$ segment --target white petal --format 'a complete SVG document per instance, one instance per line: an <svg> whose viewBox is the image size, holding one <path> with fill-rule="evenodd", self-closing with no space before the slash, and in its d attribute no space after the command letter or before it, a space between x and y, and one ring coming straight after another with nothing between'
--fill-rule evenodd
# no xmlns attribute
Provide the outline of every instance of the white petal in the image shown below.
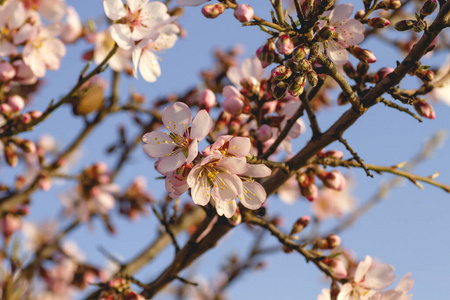
<svg viewBox="0 0 450 300"><path fill-rule="evenodd" d="M248 155L250 151L251 147L251 143L249 138L245 137L235 137L230 140L230 142L229 147L227 152L232 155L239 157L244 157Z"/></svg>
<svg viewBox="0 0 450 300"><path fill-rule="evenodd" d="M356 270L354 278L354 280L356 283L360 283L364 278L364 277L368 271L372 263L372 259L371 257L367 255L364 261L359 263Z"/></svg>
<svg viewBox="0 0 450 300"><path fill-rule="evenodd" d="M331 11L330 16L330 22L332 26L334 23L342 21L350 18L353 11L353 5L349 3L348 3L338 5Z"/></svg>
<svg viewBox="0 0 450 300"><path fill-rule="evenodd" d="M247 171L248 169L248 164L244 160L234 157L224 157L218 162L216 166L219 168L223 168L232 174L241 174Z"/></svg>
<svg viewBox="0 0 450 300"><path fill-rule="evenodd" d="M196 139L201 140L211 131L213 124L213 122L211 118L206 110L202 110L197 113L197 114L192 123L190 137L192 139Z"/></svg>
<svg viewBox="0 0 450 300"><path fill-rule="evenodd" d="M240 202L247 208L250 209L259 209L266 199L267 197L265 189L258 183L253 181L244 181L243 184L243 193L240 194L239 197Z"/></svg>
<svg viewBox="0 0 450 300"><path fill-rule="evenodd" d="M192 140L188 148L188 155L186 159L186 163L189 164L197 157L198 153L198 140L194 139L195 140Z"/></svg>
<svg viewBox="0 0 450 300"><path fill-rule="evenodd" d="M109 31L113 39L117 44L119 47L125 50L130 50L134 45L134 41L132 41L131 36L131 32L129 26L128 26L124 24L113 24L109 27Z"/></svg>
<svg viewBox="0 0 450 300"><path fill-rule="evenodd" d="M172 154L171 155L161 159L161 160L157 166L157 170L162 174L165 174L171 171L175 170L184 164L186 160L186 157L182 151L179 151Z"/></svg>
<svg viewBox="0 0 450 300"><path fill-rule="evenodd" d="M337 65L341 65L345 64L348 60L348 54L346 49L338 43L331 40L328 43L327 51L326 51L329 58Z"/></svg>
<svg viewBox="0 0 450 300"><path fill-rule="evenodd" d="M235 175L231 175L221 172L215 176L213 183L214 185L212 191L212 196L215 201L230 201L234 200L238 195L242 193L243 189L242 182L240 178Z"/></svg>
<svg viewBox="0 0 450 300"><path fill-rule="evenodd" d="M194 203L198 204L203 206L209 203L211 195L210 191L210 187L206 176L200 176L202 177L197 177L197 181L193 187L191 188L191 192Z"/></svg>
<svg viewBox="0 0 450 300"><path fill-rule="evenodd" d="M133 74L136 79L138 78L137 73L138 68L140 59L142 52L143 51L141 47L136 47L132 52L133 73Z"/></svg>
<svg viewBox="0 0 450 300"><path fill-rule="evenodd" d="M145 81L150 82L155 82L157 78L161 75L161 69L156 56L150 51L148 50L144 50L140 59L139 66L140 73Z"/></svg>
<svg viewBox="0 0 450 300"><path fill-rule="evenodd" d="M106 16L110 19L113 20L118 20L126 16L127 14L126 10L125 10L123 2L120 0L103 0L103 4Z"/></svg>
<svg viewBox="0 0 450 300"><path fill-rule="evenodd" d="M234 215L236 211L237 205L236 201L232 200L233 201L216 201L216 208L217 214L221 216L223 215L227 218L231 218Z"/></svg>
<svg viewBox="0 0 450 300"><path fill-rule="evenodd" d="M240 174L240 175L245 176L256 178L261 178L266 177L271 175L272 171L272 170L265 165L263 164L249 164L247 165L248 169L245 172Z"/></svg>
<svg viewBox="0 0 450 300"><path fill-rule="evenodd" d="M394 272L394 267L390 265L384 264L380 264L372 267L367 273L364 279L364 286L379 290L384 289L395 281L396 277L393 272Z"/></svg>
<svg viewBox="0 0 450 300"><path fill-rule="evenodd" d="M127 0L127 4L129 8L132 13L137 12L144 4L148 2L148 0Z"/></svg>

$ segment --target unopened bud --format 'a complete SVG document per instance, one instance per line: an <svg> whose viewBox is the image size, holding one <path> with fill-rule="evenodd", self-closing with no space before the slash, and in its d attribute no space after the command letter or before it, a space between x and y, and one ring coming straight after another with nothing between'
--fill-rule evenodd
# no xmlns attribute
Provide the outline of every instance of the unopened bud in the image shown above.
<svg viewBox="0 0 450 300"><path fill-rule="evenodd" d="M254 16L254 11L252 7L246 4L240 4L242 5L238 5L234 11L234 15L236 19L243 23L246 22L248 22L252 20Z"/></svg>
<svg viewBox="0 0 450 300"><path fill-rule="evenodd" d="M42 115L42 112L38 111L30 111L29 113L32 119L35 120L39 119Z"/></svg>
<svg viewBox="0 0 450 300"><path fill-rule="evenodd" d="M201 11L203 15L207 18L215 18L217 17L224 12L225 8L225 5L221 3L216 3L218 4L210 4L203 6L202 10Z"/></svg>
<svg viewBox="0 0 450 300"><path fill-rule="evenodd" d="M244 102L236 96L226 97L223 103L223 109L224 111L233 115L237 115L242 113L244 106Z"/></svg>
<svg viewBox="0 0 450 300"><path fill-rule="evenodd" d="M292 72L290 68L286 66L282 65L280 65L276 67L271 71L271 75L279 80L283 80L289 78L292 74Z"/></svg>
<svg viewBox="0 0 450 300"><path fill-rule="evenodd" d="M311 64L308 59L303 59L298 62L298 68L303 71L307 71L307 70L311 69Z"/></svg>
<svg viewBox="0 0 450 300"><path fill-rule="evenodd" d="M6 143L6 145L4 147L4 151L5 159L8 165L12 167L14 167L17 165L18 161L18 157L15 146L11 143Z"/></svg>
<svg viewBox="0 0 450 300"><path fill-rule="evenodd" d="M51 189L52 185L52 183L51 176L46 172L41 172L39 175L39 186L43 191L47 191Z"/></svg>
<svg viewBox="0 0 450 300"><path fill-rule="evenodd" d="M394 70L394 69L389 67L386 67L382 68L375 74L374 78L375 82L378 82L385 78L388 74L393 72Z"/></svg>
<svg viewBox="0 0 450 300"><path fill-rule="evenodd" d="M275 84L272 84L271 90L272 92L272 96L277 99L279 99L283 98L286 93L288 86L287 88L287 84L282 81L279 82Z"/></svg>
<svg viewBox="0 0 450 300"><path fill-rule="evenodd" d="M337 103L339 106L346 105L348 102L349 104L349 98L345 96L346 95L342 92L341 92L338 97L337 102Z"/></svg>
<svg viewBox="0 0 450 300"><path fill-rule="evenodd" d="M318 37L318 41L321 42L329 40L334 35L335 29L333 26L326 26L319 30L318 34L317 32Z"/></svg>
<svg viewBox="0 0 450 300"><path fill-rule="evenodd" d="M343 69L347 76L351 79L352 79L356 77L356 71L351 63L352 62L347 62L343 65Z"/></svg>
<svg viewBox="0 0 450 300"><path fill-rule="evenodd" d="M233 226L235 226L239 225L242 221L242 216L240 212L239 207L237 207L235 213L232 217L228 219L229 223Z"/></svg>
<svg viewBox="0 0 450 300"><path fill-rule="evenodd" d="M26 153L32 153L36 152L36 146L33 141L27 140L23 140L19 142L18 141L17 145L20 149Z"/></svg>
<svg viewBox="0 0 450 300"><path fill-rule="evenodd" d="M209 89L206 89L202 91L199 96L199 104L203 107L209 112L210 109L216 105L216 99L215 95L213 91Z"/></svg>
<svg viewBox="0 0 450 300"><path fill-rule="evenodd" d="M360 10L358 10L355 14L354 19L359 20L363 19L365 15L365 11L362 9Z"/></svg>
<svg viewBox="0 0 450 300"><path fill-rule="evenodd" d="M423 5L420 11L421 16L427 16L433 13L437 7L437 1L435 0L427 0Z"/></svg>
<svg viewBox="0 0 450 300"><path fill-rule="evenodd" d="M262 67L264 68L271 64L275 59L276 55L274 42L271 40L264 45L258 48L256 52L256 56L258 57L261 62Z"/></svg>
<svg viewBox="0 0 450 300"><path fill-rule="evenodd" d="M402 5L401 1L399 0L390 0L390 3L389 8L392 9L397 9L401 7Z"/></svg>
<svg viewBox="0 0 450 300"><path fill-rule="evenodd" d="M292 53L292 57L293 59L298 61L303 59L309 54L310 50L306 45L302 44L294 49Z"/></svg>
<svg viewBox="0 0 450 300"><path fill-rule="evenodd" d="M371 51L367 49L363 49L358 46L353 46L351 49L353 55L358 59L363 62L368 63L372 63L376 62L376 58L372 51Z"/></svg>
<svg viewBox="0 0 450 300"><path fill-rule="evenodd" d="M434 110L433 107L427 102L418 100L414 102L414 107L417 112L420 115L426 118L433 119L435 119L436 115Z"/></svg>
<svg viewBox="0 0 450 300"><path fill-rule="evenodd" d="M359 62L357 66L357 74L360 76L362 76L366 75L369 69L369 64L364 62Z"/></svg>
<svg viewBox="0 0 450 300"><path fill-rule="evenodd" d="M322 174L320 177L326 187L336 190L341 191L345 186L346 181L344 176L338 171L333 171L331 172Z"/></svg>
<svg viewBox="0 0 450 300"><path fill-rule="evenodd" d="M313 87L315 87L318 83L318 79L319 81L317 74L314 70L311 69L306 72L306 76L309 84Z"/></svg>
<svg viewBox="0 0 450 300"><path fill-rule="evenodd" d="M287 55L291 54L292 53L294 48L294 44L292 40L288 34L281 34L276 41L276 46L277 50L280 54Z"/></svg>
<svg viewBox="0 0 450 300"><path fill-rule="evenodd" d="M316 246L320 249L324 250L338 248L341 243L341 238L333 233L325 238L321 239L316 242Z"/></svg>
<svg viewBox="0 0 450 300"><path fill-rule="evenodd" d="M423 31L426 27L426 24L424 20L423 20L420 19L415 22L414 21L413 30L418 33Z"/></svg>
<svg viewBox="0 0 450 300"><path fill-rule="evenodd" d="M309 225L310 221L310 216L308 215L304 216L303 216L296 221L292 227L290 235L292 235L300 232Z"/></svg>
<svg viewBox="0 0 450 300"><path fill-rule="evenodd" d="M268 140L272 137L272 129L269 125L265 124L264 124L260 126L256 132L257 137L259 141L264 142Z"/></svg>
<svg viewBox="0 0 450 300"><path fill-rule="evenodd" d="M308 185L310 186L305 187L301 187L301 193L307 200L312 202L313 201L317 198L318 194L318 190L316 185L312 184Z"/></svg>
<svg viewBox="0 0 450 300"><path fill-rule="evenodd" d="M372 27L377 28L383 28L389 25L390 25L390 21L384 18L380 18L376 17L378 18L372 18L367 20L367 24Z"/></svg>
<svg viewBox="0 0 450 300"><path fill-rule="evenodd" d="M415 21L413 20L402 20L398 22L394 26L397 31L404 31L412 29L414 25Z"/></svg>
<svg viewBox="0 0 450 300"><path fill-rule="evenodd" d="M336 150L330 150L325 153L326 158L327 157L329 157L338 159L342 159L344 155L342 151Z"/></svg>
<svg viewBox="0 0 450 300"><path fill-rule="evenodd" d="M8 81L12 79L16 76L16 71L14 67L9 63L5 61L1 61L0 64L0 82L4 82Z"/></svg>
<svg viewBox="0 0 450 300"><path fill-rule="evenodd" d="M290 94L294 96L298 96L302 94L304 90L304 88L306 84L305 77L301 75L300 75L296 77L295 78L293 82L292 81L288 88Z"/></svg>
<svg viewBox="0 0 450 300"><path fill-rule="evenodd" d="M322 261L331 268L334 274L337 278L346 278L347 276L347 271L342 261L338 259L333 259L327 258Z"/></svg>
<svg viewBox="0 0 450 300"><path fill-rule="evenodd" d="M28 113L26 113L22 115L21 114L20 119L21 123L26 124L27 124L31 123L32 119L31 115Z"/></svg>

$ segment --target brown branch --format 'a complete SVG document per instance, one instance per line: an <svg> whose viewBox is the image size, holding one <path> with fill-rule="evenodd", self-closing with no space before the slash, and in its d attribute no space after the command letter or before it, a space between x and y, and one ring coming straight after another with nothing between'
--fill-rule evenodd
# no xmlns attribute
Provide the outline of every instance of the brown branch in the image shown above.
<svg viewBox="0 0 450 300"><path fill-rule="evenodd" d="M388 100L383 98L380 102L384 104L389 107L396 109L400 111L408 114L420 122L422 122L422 119L418 116L405 107L399 105Z"/></svg>
<svg viewBox="0 0 450 300"><path fill-rule="evenodd" d="M339 140L346 148L351 154L353 157L365 171L367 176L372 177L373 177L373 175L368 169L368 168L361 157L355 152L345 139L341 137L340 135Z"/></svg>

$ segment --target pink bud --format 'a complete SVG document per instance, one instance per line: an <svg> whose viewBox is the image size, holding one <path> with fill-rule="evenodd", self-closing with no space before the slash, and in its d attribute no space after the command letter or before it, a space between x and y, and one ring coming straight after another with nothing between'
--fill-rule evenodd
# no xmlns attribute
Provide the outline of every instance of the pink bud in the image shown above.
<svg viewBox="0 0 450 300"><path fill-rule="evenodd" d="M414 107L415 109L419 114L420 115L426 118L433 119L435 119L436 115L434 110L433 107L427 102L418 100L414 102Z"/></svg>
<svg viewBox="0 0 450 300"><path fill-rule="evenodd" d="M8 104L7 103L3 103L1 104L0 105L0 112L4 114L4 115L8 115L12 113L13 112L13 108Z"/></svg>
<svg viewBox="0 0 450 300"><path fill-rule="evenodd" d="M244 106L244 102L236 96L232 96L226 98L223 103L223 109L224 111L233 115L236 115L241 114Z"/></svg>
<svg viewBox="0 0 450 300"><path fill-rule="evenodd" d="M23 124L27 124L31 123L32 119L31 115L28 113L26 113L22 115L21 114L20 119Z"/></svg>
<svg viewBox="0 0 450 300"><path fill-rule="evenodd" d="M388 74L393 72L394 70L395 69L388 67L384 67L386 68L381 68L375 75L374 80L375 78L375 82L379 82L380 81L388 75Z"/></svg>
<svg viewBox="0 0 450 300"><path fill-rule="evenodd" d="M345 183L346 181L344 176L338 171L333 171L329 173L328 173L322 178L324 185L335 190L341 190L345 187Z"/></svg>
<svg viewBox="0 0 450 300"><path fill-rule="evenodd" d="M270 126L266 124L264 124L260 126L256 133L259 141L264 142L268 140L272 137L272 130Z"/></svg>
<svg viewBox="0 0 450 300"><path fill-rule="evenodd" d="M16 70L14 68L10 63L3 61L1 61L0 64L0 81L8 81L14 78L16 74Z"/></svg>
<svg viewBox="0 0 450 300"><path fill-rule="evenodd" d="M292 53L294 48L294 44L292 40L288 34L281 34L276 41L276 47L279 53L282 54L287 55Z"/></svg>
<svg viewBox="0 0 450 300"><path fill-rule="evenodd" d="M301 189L301 193L307 200L312 202L313 201L317 198L318 194L318 190L316 185L312 184L308 185L310 186L302 187Z"/></svg>
<svg viewBox="0 0 450 300"><path fill-rule="evenodd" d="M331 234L325 238L321 239L316 243L318 248L324 250L338 248L341 243L341 238L338 236L334 234Z"/></svg>
<svg viewBox="0 0 450 300"><path fill-rule="evenodd" d="M203 106L209 112L210 109L216 105L216 99L215 95L213 91L209 89L206 89L202 91L199 96L199 104Z"/></svg>
<svg viewBox="0 0 450 300"><path fill-rule="evenodd" d="M46 172L41 172L39 175L39 186L43 191L47 191L51 189L52 185L51 176Z"/></svg>
<svg viewBox="0 0 450 300"><path fill-rule="evenodd" d="M292 227L290 235L292 235L301 232L304 228L308 226L310 222L310 216L308 215L304 216L303 216L296 221Z"/></svg>
<svg viewBox="0 0 450 300"><path fill-rule="evenodd" d="M331 268L334 274L337 278L346 278L347 276L347 271L342 261L338 259L329 259L327 258L322 261Z"/></svg>
<svg viewBox="0 0 450 300"><path fill-rule="evenodd" d="M29 85L34 84L37 82L37 78L32 71L30 67L29 67L21 60L17 60L12 63L16 70L16 80L20 83L25 85Z"/></svg>
<svg viewBox="0 0 450 300"><path fill-rule="evenodd" d="M342 159L344 155L342 151L336 150L330 150L325 153L326 157L330 157L338 159Z"/></svg>
<svg viewBox="0 0 450 300"><path fill-rule="evenodd" d="M201 11L202 11L202 14L207 18L215 18L217 17L224 12L225 8L225 5L221 3L217 3L219 4L209 4L204 6Z"/></svg>
<svg viewBox="0 0 450 300"><path fill-rule="evenodd" d="M242 5L238 5L234 11L234 15L236 19L243 23L246 22L248 22L252 20L254 16L254 11L252 7L246 4L240 4Z"/></svg>
<svg viewBox="0 0 450 300"><path fill-rule="evenodd" d="M11 107L14 113L15 112L19 112L24 108L25 104L25 102L23 98L18 95L14 95L8 98L8 103Z"/></svg>
<svg viewBox="0 0 450 300"><path fill-rule="evenodd" d="M274 61L276 53L275 52L275 44L270 40L264 45L258 48L256 52L256 55L261 62L262 67L264 68L271 64Z"/></svg>
<svg viewBox="0 0 450 300"><path fill-rule="evenodd" d="M242 221L242 216L240 212L239 207L237 207L235 213L232 217L228 219L229 223L233 226L235 226L239 225Z"/></svg>
<svg viewBox="0 0 450 300"><path fill-rule="evenodd" d="M384 18L382 18L376 17L378 18L372 18L367 20L367 24L372 27L377 28L383 28L390 25L390 21Z"/></svg>
<svg viewBox="0 0 450 300"><path fill-rule="evenodd" d="M354 18L357 20L361 20L365 15L365 11L362 9L360 10L358 10L355 14Z"/></svg>
<svg viewBox="0 0 450 300"><path fill-rule="evenodd" d="M42 112L38 111L33 111L29 112L29 113L33 120L39 119L42 115Z"/></svg>

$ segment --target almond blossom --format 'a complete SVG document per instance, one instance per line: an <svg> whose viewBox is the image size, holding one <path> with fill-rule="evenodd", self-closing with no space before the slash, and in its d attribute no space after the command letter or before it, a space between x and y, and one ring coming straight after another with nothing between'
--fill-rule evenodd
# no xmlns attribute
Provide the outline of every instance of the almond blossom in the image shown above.
<svg viewBox="0 0 450 300"><path fill-rule="evenodd" d="M366 299L368 300L378 294L378 292L384 289L394 282L396 277L393 273L394 269L392 265L380 264L373 265L371 256L366 256L365 260L359 263L355 273L354 279L350 282L343 285L339 294L336 300L350 300L359 299L363 300Z"/></svg>
<svg viewBox="0 0 450 300"><path fill-rule="evenodd" d="M58 21L64 16L66 7L64 0L23 0L24 5L28 9L32 9L37 11L46 19L50 21Z"/></svg>
<svg viewBox="0 0 450 300"><path fill-rule="evenodd" d="M250 58L245 59L240 67L236 66L230 67L227 72L227 76L232 83L239 89L243 88L242 87L241 82L243 80L248 80L254 85L259 85L259 82L264 79L265 72L261 64L260 60L256 57Z"/></svg>
<svg viewBox="0 0 450 300"><path fill-rule="evenodd" d="M326 50L327 55L336 65L342 65L348 61L348 54L345 49L350 46L359 44L364 38L364 34L365 28L363 24L357 20L350 18L352 14L353 8L352 4L347 3L338 5L332 10L327 11L322 15L321 20L318 21L319 29L321 29L326 26L330 26L330 28L333 32L332 36L329 40L319 43L320 50L322 51Z"/></svg>
<svg viewBox="0 0 450 300"><path fill-rule="evenodd" d="M167 12L167 8L163 3L155 1L149 3L148 0L126 0L125 6L121 0L103 0L103 4L105 12L108 18L116 22L108 28L112 37L119 47L124 49L129 50L135 47L136 43L142 40L156 40L159 35L158 29L167 24L170 18Z"/></svg>
<svg viewBox="0 0 450 300"><path fill-rule="evenodd" d="M24 24L26 20L26 11L24 6L22 2L16 1L9 1L0 6L0 56L6 56L14 54L17 52L16 45L17 45L25 41L27 37L24 33L32 26L29 24Z"/></svg>
<svg viewBox="0 0 450 300"><path fill-rule="evenodd" d="M103 31L95 34L95 46L93 56L95 63L99 64L106 58L109 52L113 49L114 45L114 41L108 31ZM130 60L132 55L130 50L126 50L119 48L113 56L109 59L108 64L111 68L113 70L117 72L127 71L133 69Z"/></svg>
<svg viewBox="0 0 450 300"><path fill-rule="evenodd" d="M182 102L178 102L165 108L162 114L162 120L166 128L170 133L165 133L153 131L145 134L142 139L146 144L142 147L146 153L152 157L161 159L158 164L157 168L160 173L165 174L178 168L185 163L189 164L198 156L198 143L212 130L213 122L206 110L201 110L192 121L192 114L188 106Z"/></svg>

